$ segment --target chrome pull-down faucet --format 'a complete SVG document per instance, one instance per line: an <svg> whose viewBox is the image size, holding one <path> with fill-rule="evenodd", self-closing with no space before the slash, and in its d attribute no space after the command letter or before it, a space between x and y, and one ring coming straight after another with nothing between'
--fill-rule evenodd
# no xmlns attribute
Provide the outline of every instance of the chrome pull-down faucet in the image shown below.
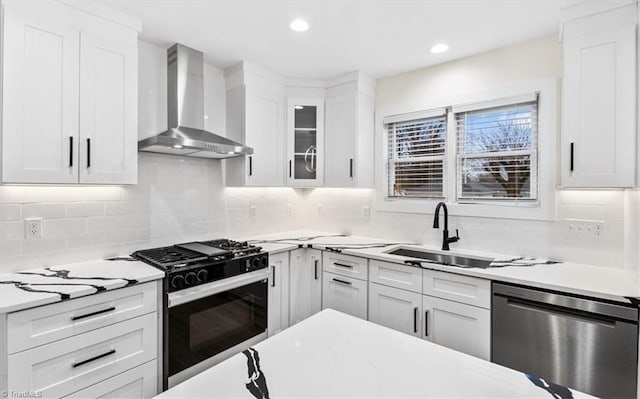
<svg viewBox="0 0 640 399"><path fill-rule="evenodd" d="M456 237L449 237L448 224L448 210L446 204L443 202L439 202L436 207L434 217L433 228L438 230L439 226L439 217L440 209L443 208L444 214L444 224L443 237L442 250L450 250L449 244L460 240L458 229L456 229Z"/></svg>

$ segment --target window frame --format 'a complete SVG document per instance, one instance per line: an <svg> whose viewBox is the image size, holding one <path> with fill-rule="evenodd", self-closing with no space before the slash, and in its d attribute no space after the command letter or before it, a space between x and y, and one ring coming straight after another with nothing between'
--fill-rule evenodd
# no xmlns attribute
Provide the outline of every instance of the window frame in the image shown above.
<svg viewBox="0 0 640 399"><path fill-rule="evenodd" d="M387 149L385 151L386 173L386 198L389 200L399 200L403 201L408 199L423 200L436 200L440 201L445 199L447 191L447 176L446 167L448 154L449 127L447 109L442 108L428 110L411 113L390 116L384 119L386 134ZM396 151L392 151L389 147L393 138L395 144L397 135L396 131L398 125L409 124L417 124L422 121L426 122L433 119L443 119L445 126L443 155L428 155L421 157L409 158L402 160L398 160ZM395 186L396 174L391 171L395 170L394 166L403 162L428 162L431 161L442 161L442 188L441 195L427 196L423 197L415 196L411 196L391 195L392 187Z"/></svg>
<svg viewBox="0 0 640 399"><path fill-rule="evenodd" d="M456 145L456 168L455 177L456 185L455 202L462 204L477 204L481 203L501 205L507 205L515 203L522 203L537 204L539 200L539 177L538 168L539 136L538 132L539 92L533 93L515 97L511 97L485 102L470 104L462 106L453 106L451 110L456 131L452 133L455 137ZM531 147L527 150L521 150L493 152L483 152L465 155L462 147L464 140L459 129L459 123L458 116L465 113L496 109L524 104L530 104L535 102L535 120L531 124L536 127L531 138ZM463 196L462 186L463 182L463 164L466 159L481 158L497 158L510 156L529 156L530 190L531 196L526 198L490 197L479 197Z"/></svg>
<svg viewBox="0 0 640 399"><path fill-rule="evenodd" d="M436 204L441 201L447 202L450 216L481 217L543 221L551 221L556 219L556 196L558 157L557 153L558 145L560 105L560 81L556 76L517 82L481 90L453 94L447 97L439 96L430 99L425 96L419 101L414 98L410 101L389 105L376 109L375 118L375 146L376 150L375 167L375 200L372 205L375 212L403 213L433 215ZM401 198L387 198L387 130L384 122L386 118L400 114L423 112L422 110L441 108L445 104L468 104L495 101L534 92L539 92L538 110L538 201L503 201L464 203L456 202L456 184L451 184L453 175L455 181L457 158L449 154L456 154L457 141L448 138L444 185L446 189L445 198L440 200ZM453 112L448 112L448 133L455 131L455 120Z"/></svg>

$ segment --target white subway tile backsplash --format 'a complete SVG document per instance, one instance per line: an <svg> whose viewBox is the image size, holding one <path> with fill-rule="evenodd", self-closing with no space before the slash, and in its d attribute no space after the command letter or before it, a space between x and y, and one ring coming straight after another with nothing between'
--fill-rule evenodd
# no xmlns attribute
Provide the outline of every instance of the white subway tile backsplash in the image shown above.
<svg viewBox="0 0 640 399"><path fill-rule="evenodd" d="M101 202L82 202L78 203L71 203L67 204L67 217L78 217L99 216L103 216L105 213L105 204Z"/></svg>
<svg viewBox="0 0 640 399"><path fill-rule="evenodd" d="M87 231L87 220L84 218L68 218L66 219L59 219L45 220L43 228L43 235L48 237L51 236L70 235L79 233L83 233Z"/></svg>
<svg viewBox="0 0 640 399"><path fill-rule="evenodd" d="M23 218L37 218L37 217L45 219L63 218L66 217L66 204L62 203L39 203L35 204L26 204L22 206L22 214Z"/></svg>
<svg viewBox="0 0 640 399"><path fill-rule="evenodd" d="M123 226L123 217L118 215L114 216L106 216L90 217L86 219L87 225L87 231L103 231L121 229Z"/></svg>
<svg viewBox="0 0 640 399"><path fill-rule="evenodd" d="M21 221L12 221L10 222L0 222L0 239L15 239L24 237L24 223Z"/></svg>
<svg viewBox="0 0 640 399"><path fill-rule="evenodd" d="M113 202L109 202L105 203L105 215L120 215L135 214L137 211L137 201L115 201Z"/></svg>
<svg viewBox="0 0 640 399"><path fill-rule="evenodd" d="M16 204L4 204L0 206L0 222L9 221L14 221L21 220L21 206Z"/></svg>

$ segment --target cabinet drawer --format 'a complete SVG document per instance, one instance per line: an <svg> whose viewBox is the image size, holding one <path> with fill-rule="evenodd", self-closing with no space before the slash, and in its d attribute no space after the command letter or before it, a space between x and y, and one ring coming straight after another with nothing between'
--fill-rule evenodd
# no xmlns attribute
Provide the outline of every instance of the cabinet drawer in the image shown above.
<svg viewBox="0 0 640 399"><path fill-rule="evenodd" d="M367 283L366 281L331 273L323 272L323 285L322 290L323 298L322 303L323 309L328 308L336 310L366 320L367 318Z"/></svg>
<svg viewBox="0 0 640 399"><path fill-rule="evenodd" d="M157 354L157 313L154 312L59 341L8 356L7 388L11 391L42 391L43 397L61 397L88 387L139 365L155 359Z"/></svg>
<svg viewBox="0 0 640 399"><path fill-rule="evenodd" d="M156 311L157 307L157 282L147 283L63 302L8 314L8 353L11 354L86 332L148 313Z"/></svg>
<svg viewBox="0 0 640 399"><path fill-rule="evenodd" d="M490 309L490 297L491 293L490 286L490 280L481 279L472 277L431 270L424 270L423 279L424 294L484 308Z"/></svg>
<svg viewBox="0 0 640 399"><path fill-rule="evenodd" d="M410 266L375 260L370 260L370 281L380 284L419 293L422 293L423 278L421 268Z"/></svg>
<svg viewBox="0 0 640 399"><path fill-rule="evenodd" d="M158 382L157 360L153 360L135 368L124 372L106 380L74 393L65 397L74 399L89 398L103 399L101 398L144 399L151 398L157 394Z"/></svg>
<svg viewBox="0 0 640 399"><path fill-rule="evenodd" d="M351 277L363 280L367 280L368 276L367 263L367 259L333 252L323 252L323 270L329 272Z"/></svg>

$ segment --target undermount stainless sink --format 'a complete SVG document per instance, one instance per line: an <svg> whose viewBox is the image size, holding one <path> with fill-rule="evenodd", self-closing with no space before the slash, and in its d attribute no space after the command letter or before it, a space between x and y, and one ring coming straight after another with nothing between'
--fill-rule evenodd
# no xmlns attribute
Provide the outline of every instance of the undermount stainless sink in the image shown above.
<svg viewBox="0 0 640 399"><path fill-rule="evenodd" d="M415 258L438 264L466 268L488 268L493 260L486 258L472 257L432 252L416 249L401 247L387 252L388 254Z"/></svg>

